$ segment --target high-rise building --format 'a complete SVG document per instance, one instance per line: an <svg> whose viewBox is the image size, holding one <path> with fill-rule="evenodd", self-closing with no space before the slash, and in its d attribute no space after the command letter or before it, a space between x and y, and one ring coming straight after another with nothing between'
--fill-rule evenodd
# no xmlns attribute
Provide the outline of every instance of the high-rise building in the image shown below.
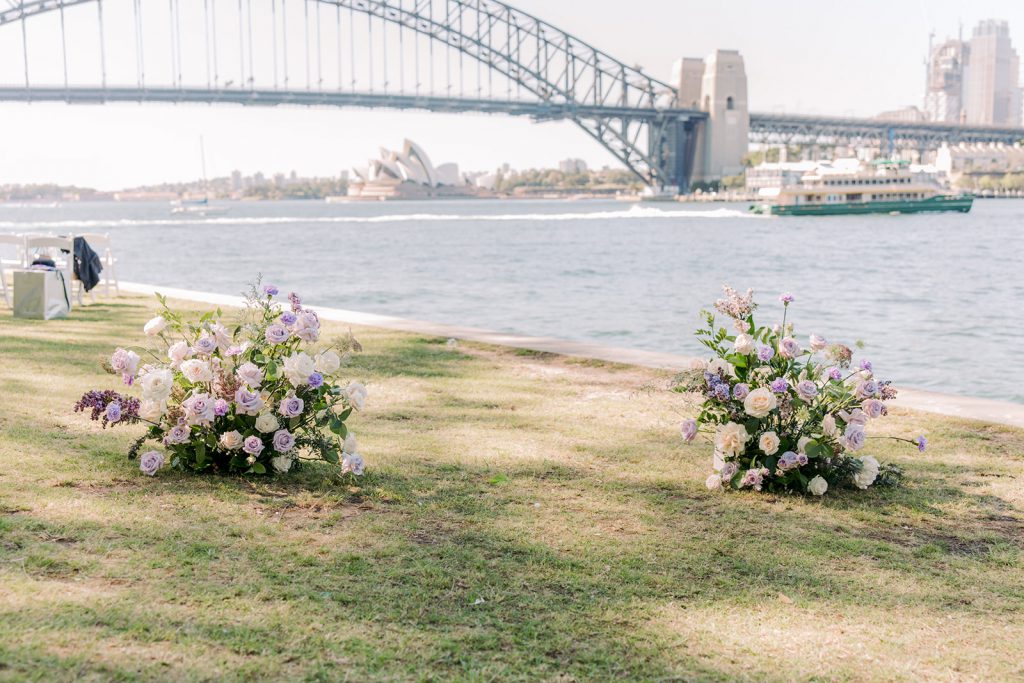
<svg viewBox="0 0 1024 683"><path fill-rule="evenodd" d="M969 49L963 41L950 39L932 49L929 57L926 92L924 104L924 112L928 119L932 121L951 123L960 123L963 118L963 92L964 68Z"/></svg>
<svg viewBox="0 0 1024 683"><path fill-rule="evenodd" d="M1021 91L1019 77L1019 59L1010 39L1007 21L990 19L980 22L971 35L964 74L964 96L963 107L967 124L1017 126L1021 125Z"/></svg>

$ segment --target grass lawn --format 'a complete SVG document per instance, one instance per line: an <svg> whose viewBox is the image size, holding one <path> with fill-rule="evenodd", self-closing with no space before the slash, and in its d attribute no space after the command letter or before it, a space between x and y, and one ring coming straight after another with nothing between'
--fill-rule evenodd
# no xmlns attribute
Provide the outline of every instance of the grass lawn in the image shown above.
<svg viewBox="0 0 1024 683"><path fill-rule="evenodd" d="M832 493L820 499L706 491L710 446L681 443L677 429L688 399L665 391L668 373L469 344L373 329L354 329L365 350L351 361L351 376L366 382L371 394L366 410L350 419L369 469L358 490L341 485L327 464L275 479L185 475L166 470L149 479L123 453L142 427L103 430L70 407L86 388L118 386L98 365L116 345L142 342L141 324L153 314L149 300L127 297L78 309L69 321L22 321L0 311L0 680L778 680L1024 680L1024 430L897 410L873 432L930 438L927 454L887 441L868 442L880 460L897 462L908 474L903 489Z"/></svg>

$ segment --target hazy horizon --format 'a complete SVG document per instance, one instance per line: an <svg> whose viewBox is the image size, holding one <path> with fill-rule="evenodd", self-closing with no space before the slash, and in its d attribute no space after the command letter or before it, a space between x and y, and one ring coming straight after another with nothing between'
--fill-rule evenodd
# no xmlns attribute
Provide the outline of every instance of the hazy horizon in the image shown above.
<svg viewBox="0 0 1024 683"><path fill-rule="evenodd" d="M236 168L244 174L297 171L302 176L333 176L378 154L378 147L397 148L406 136L420 143L436 163L457 162L462 170L492 170L505 161L516 168L553 167L563 158L580 157L594 168L618 163L571 122L536 123L507 116L346 109L246 108L235 106L128 104L93 106L3 103L0 112L9 132L0 139L0 183L61 183L109 189L193 180L200 176L199 137L205 137L207 172L210 177L227 175ZM517 0L511 3L666 81L674 60L684 56L702 57L717 48L738 49L745 57L751 110L862 116L922 102L929 31L934 31L937 41L956 34L962 21L965 36L980 19L1007 19L1016 49L1024 49L1024 4L1000 0L977 1L968 7L950 0L891 3L872 0L850 7L797 0L768 4L745 0L727 5L641 0L625 5L607 0L593 0L582 13L578 2ZM12 48L20 49L20 31L10 25L0 30L0 51L12 58ZM68 11L69 26L80 17Z"/></svg>

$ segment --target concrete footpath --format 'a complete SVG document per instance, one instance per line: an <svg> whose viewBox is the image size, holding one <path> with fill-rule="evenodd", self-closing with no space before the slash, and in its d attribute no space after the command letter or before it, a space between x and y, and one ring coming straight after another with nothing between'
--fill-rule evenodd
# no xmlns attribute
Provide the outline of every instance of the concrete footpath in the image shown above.
<svg viewBox="0 0 1024 683"><path fill-rule="evenodd" d="M661 369L679 370L687 367L695 358L674 354L612 347L589 343L497 332L479 328L456 326L312 305L322 319L339 322L476 342ZM1024 428L1024 405L981 398L967 397L900 387L898 398L891 404L900 407ZM134 283L120 283L121 290L150 296L158 291L166 297L222 306L244 306L244 297Z"/></svg>

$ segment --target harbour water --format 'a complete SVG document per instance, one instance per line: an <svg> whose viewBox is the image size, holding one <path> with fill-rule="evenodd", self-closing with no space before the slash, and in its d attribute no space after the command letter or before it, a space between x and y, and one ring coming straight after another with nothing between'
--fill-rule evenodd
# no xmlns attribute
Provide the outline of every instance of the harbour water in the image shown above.
<svg viewBox="0 0 1024 683"><path fill-rule="evenodd" d="M879 375L906 386L1024 403L1024 251L1024 200L977 201L971 213L787 218L750 216L741 205L703 204L633 205L610 201L477 201L390 202L386 203L255 202L230 204L221 216L171 215L166 203L70 203L57 206L0 205L0 232L107 233L113 238L121 280L236 294L257 274L314 304L518 333L685 354L701 353L692 332L698 324L698 311L719 296L721 283L754 288L761 303L760 320L772 323L782 315L777 295L785 290L797 297L790 316L803 337L813 332L847 343L864 340L862 356L871 359Z"/></svg>

